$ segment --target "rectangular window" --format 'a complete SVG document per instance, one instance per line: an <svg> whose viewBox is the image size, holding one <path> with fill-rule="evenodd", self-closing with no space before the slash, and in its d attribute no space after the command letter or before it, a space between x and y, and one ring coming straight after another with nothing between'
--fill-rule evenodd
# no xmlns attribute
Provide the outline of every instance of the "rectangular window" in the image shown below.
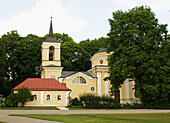
<svg viewBox="0 0 170 123"><path fill-rule="evenodd" d="M57 98L57 100L61 100L61 95L58 95Z"/></svg>
<svg viewBox="0 0 170 123"><path fill-rule="evenodd" d="M50 100L50 95L47 95L47 100Z"/></svg>
<svg viewBox="0 0 170 123"><path fill-rule="evenodd" d="M37 99L37 95L34 95L34 101L38 100Z"/></svg>

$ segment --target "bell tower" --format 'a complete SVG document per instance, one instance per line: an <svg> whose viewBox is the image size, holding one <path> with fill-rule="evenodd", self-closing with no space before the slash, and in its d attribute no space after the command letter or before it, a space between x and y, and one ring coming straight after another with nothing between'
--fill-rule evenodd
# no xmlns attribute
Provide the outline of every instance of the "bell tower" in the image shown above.
<svg viewBox="0 0 170 123"><path fill-rule="evenodd" d="M58 42L54 37L53 33L52 20L52 16L51 19L49 32L49 35L47 39L44 41L43 42L41 46L42 50L41 53L42 51L42 62L41 66L42 66L41 74L41 78L54 78L58 80L58 77L60 77L62 72L63 67L61 67L60 53L61 47L61 43Z"/></svg>

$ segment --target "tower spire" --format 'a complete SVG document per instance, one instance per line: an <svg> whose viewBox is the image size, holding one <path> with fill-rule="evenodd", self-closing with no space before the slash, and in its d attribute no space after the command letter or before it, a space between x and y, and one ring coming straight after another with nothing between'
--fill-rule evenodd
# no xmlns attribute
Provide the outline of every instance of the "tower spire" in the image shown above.
<svg viewBox="0 0 170 123"><path fill-rule="evenodd" d="M54 38L53 31L52 21L52 17L51 15L51 20L50 25L49 34L48 38L44 41L47 42L59 42Z"/></svg>
<svg viewBox="0 0 170 123"><path fill-rule="evenodd" d="M51 17L50 28L49 33L49 37L53 38L54 36L53 37L53 32L52 19L52 15Z"/></svg>

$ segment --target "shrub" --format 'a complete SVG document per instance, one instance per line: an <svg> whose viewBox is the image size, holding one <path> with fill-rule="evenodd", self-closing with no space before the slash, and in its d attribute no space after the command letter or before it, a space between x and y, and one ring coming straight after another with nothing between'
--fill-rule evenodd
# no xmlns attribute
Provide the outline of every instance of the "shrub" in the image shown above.
<svg viewBox="0 0 170 123"><path fill-rule="evenodd" d="M4 105L7 107L16 107L18 104L17 98L17 94L15 94L12 92L5 100Z"/></svg>
<svg viewBox="0 0 170 123"><path fill-rule="evenodd" d="M94 94L85 94L80 96L80 100L84 105L86 108L99 108L97 109L102 108L108 109L113 108L120 108L120 106L117 100L118 99L113 99L112 97L106 96L101 96L103 97L92 95Z"/></svg>
<svg viewBox="0 0 170 123"><path fill-rule="evenodd" d="M22 108L27 102L28 102L32 101L34 98L34 97L31 93L28 88L24 87L18 89L17 98L18 102L21 103Z"/></svg>
<svg viewBox="0 0 170 123"><path fill-rule="evenodd" d="M82 106L83 105L81 101L79 100L77 99L79 98L75 98L71 100L71 104L74 106Z"/></svg>

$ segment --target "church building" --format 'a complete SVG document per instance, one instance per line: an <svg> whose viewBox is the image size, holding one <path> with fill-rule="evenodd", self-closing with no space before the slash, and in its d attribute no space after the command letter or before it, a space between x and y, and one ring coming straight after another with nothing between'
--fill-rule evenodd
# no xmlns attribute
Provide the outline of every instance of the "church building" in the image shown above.
<svg viewBox="0 0 170 123"><path fill-rule="evenodd" d="M60 53L61 51L61 43L56 40L53 35L52 18L51 20L49 34L48 38L41 44L42 50L41 78L29 78L14 88L12 89L15 93L19 87L20 89L22 86L27 87L29 88L31 92L34 96L34 100L30 102L29 102L25 105L32 106L67 106L69 102L69 99L79 98L80 95L86 94L88 93L100 96L107 95L105 96L110 96L110 90L112 86L108 80L106 81L103 79L108 76L109 76L109 68L107 59L109 55L110 55L114 52L111 52L110 54L106 52L106 49L100 49L97 53L92 56L90 60L91 60L92 66L90 70L86 71L82 71L78 72L74 71L63 71L63 67L61 65ZM124 83L120 89L120 93L112 97L119 99L121 104L122 103L130 103L134 102L135 97L135 93L134 86L135 82L132 80L127 78Z"/></svg>

